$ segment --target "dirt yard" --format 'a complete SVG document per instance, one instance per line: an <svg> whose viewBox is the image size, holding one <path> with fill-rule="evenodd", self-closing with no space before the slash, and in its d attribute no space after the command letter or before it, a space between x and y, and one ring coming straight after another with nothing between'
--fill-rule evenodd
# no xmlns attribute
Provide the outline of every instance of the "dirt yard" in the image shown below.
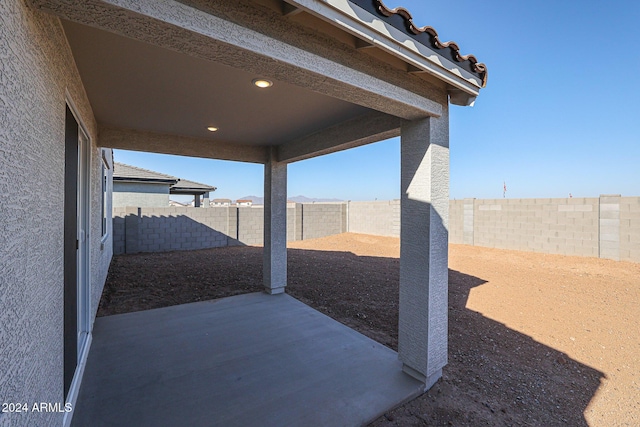
<svg viewBox="0 0 640 427"><path fill-rule="evenodd" d="M520 425L543 426L640 426L640 264L585 258L538 254L451 244L449 267L449 364L445 367L443 377L429 392L376 420L372 426L507 426ZM353 234L344 234L327 238L291 243L288 253L288 293L339 321L392 348L397 349L399 258L399 239ZM228 296L261 290L262 247L232 247L198 251L114 256L98 315L123 313Z"/></svg>

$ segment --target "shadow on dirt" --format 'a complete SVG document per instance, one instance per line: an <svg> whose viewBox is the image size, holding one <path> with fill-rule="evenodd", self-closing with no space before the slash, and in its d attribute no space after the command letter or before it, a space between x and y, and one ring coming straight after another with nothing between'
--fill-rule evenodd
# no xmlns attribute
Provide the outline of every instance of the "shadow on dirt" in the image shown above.
<svg viewBox="0 0 640 427"><path fill-rule="evenodd" d="M373 426L453 425L486 426L501 425L587 426L584 411L600 385L603 374L570 358L565 354L535 341L531 338L465 307L471 290L487 282L479 278L449 269L449 363L444 370L443 378L427 393L376 420ZM197 251L115 256L112 264L100 309L103 315L148 309L257 291L262 289L262 247L231 247ZM288 249L288 293L318 310L392 348L397 350L399 259L361 256L347 252Z"/></svg>

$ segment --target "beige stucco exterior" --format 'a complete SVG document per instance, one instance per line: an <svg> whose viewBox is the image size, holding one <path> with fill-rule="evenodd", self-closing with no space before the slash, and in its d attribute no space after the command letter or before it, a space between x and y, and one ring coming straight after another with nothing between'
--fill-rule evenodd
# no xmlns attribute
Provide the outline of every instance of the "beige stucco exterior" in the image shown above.
<svg viewBox="0 0 640 427"><path fill-rule="evenodd" d="M0 402L63 402L63 235L65 105L69 101L90 139L90 228L89 232L91 297L91 316L95 314L112 254L111 240L107 239L101 245L102 157L97 146L97 126L59 19L30 9L22 1L0 2L0 225L0 330ZM0 426L62 425L63 413L0 414Z"/></svg>
<svg viewBox="0 0 640 427"><path fill-rule="evenodd" d="M115 181L113 184L113 207L117 208L124 207L168 207L170 198L170 184L150 183L128 182L121 182Z"/></svg>

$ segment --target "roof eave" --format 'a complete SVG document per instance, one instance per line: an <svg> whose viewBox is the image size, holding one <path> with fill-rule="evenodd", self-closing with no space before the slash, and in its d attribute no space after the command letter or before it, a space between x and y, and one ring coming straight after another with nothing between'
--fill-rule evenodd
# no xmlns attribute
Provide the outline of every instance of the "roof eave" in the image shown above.
<svg viewBox="0 0 640 427"><path fill-rule="evenodd" d="M477 97L477 96L472 95L463 91L457 89L449 90L449 102L454 105L463 106L473 106Z"/></svg>
<svg viewBox="0 0 640 427"><path fill-rule="evenodd" d="M466 70L437 54L432 50L408 36L385 21L380 17L372 14L347 0L325 0L321 2L314 0L287 0L287 2L305 10L367 42L405 61L410 67L409 73L427 73L432 75L450 86L451 103L458 105L471 105L477 96L484 83L481 78L470 73ZM468 95L463 96L461 92Z"/></svg>
<svg viewBox="0 0 640 427"><path fill-rule="evenodd" d="M125 177L121 177L113 176L113 181L124 182L148 183L153 184L161 184L174 185L178 182L177 180L161 179L143 178Z"/></svg>
<svg viewBox="0 0 640 427"><path fill-rule="evenodd" d="M217 187L203 188L189 188L187 187L175 188L174 187L170 189L170 193L173 194L178 194L185 193L183 194L204 193L216 191Z"/></svg>

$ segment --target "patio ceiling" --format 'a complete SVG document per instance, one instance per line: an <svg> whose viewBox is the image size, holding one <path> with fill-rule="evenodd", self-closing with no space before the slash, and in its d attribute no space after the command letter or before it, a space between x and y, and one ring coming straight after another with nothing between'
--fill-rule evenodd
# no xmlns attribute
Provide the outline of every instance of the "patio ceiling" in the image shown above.
<svg viewBox="0 0 640 427"><path fill-rule="evenodd" d="M98 144L107 147L262 163L273 157L279 162L291 162L399 136L403 121L442 116L448 103L467 105L473 102L486 78L486 69L471 56L462 56L456 43L442 43L430 27L416 28L409 13L401 9L388 10L380 0L371 3L352 0L167 0L159 3L153 0L30 0L30 4L60 17L99 126ZM260 90L251 83L256 78L271 80L274 86Z"/></svg>
<svg viewBox="0 0 640 427"><path fill-rule="evenodd" d="M370 109L265 76L209 61L90 27L67 21L62 22L98 122L104 125L213 140L222 140L233 143L251 145L274 145L310 134L334 124L371 112ZM257 78L269 78L274 84L271 88L260 89L251 82ZM220 129L214 133L207 130L210 125Z"/></svg>

